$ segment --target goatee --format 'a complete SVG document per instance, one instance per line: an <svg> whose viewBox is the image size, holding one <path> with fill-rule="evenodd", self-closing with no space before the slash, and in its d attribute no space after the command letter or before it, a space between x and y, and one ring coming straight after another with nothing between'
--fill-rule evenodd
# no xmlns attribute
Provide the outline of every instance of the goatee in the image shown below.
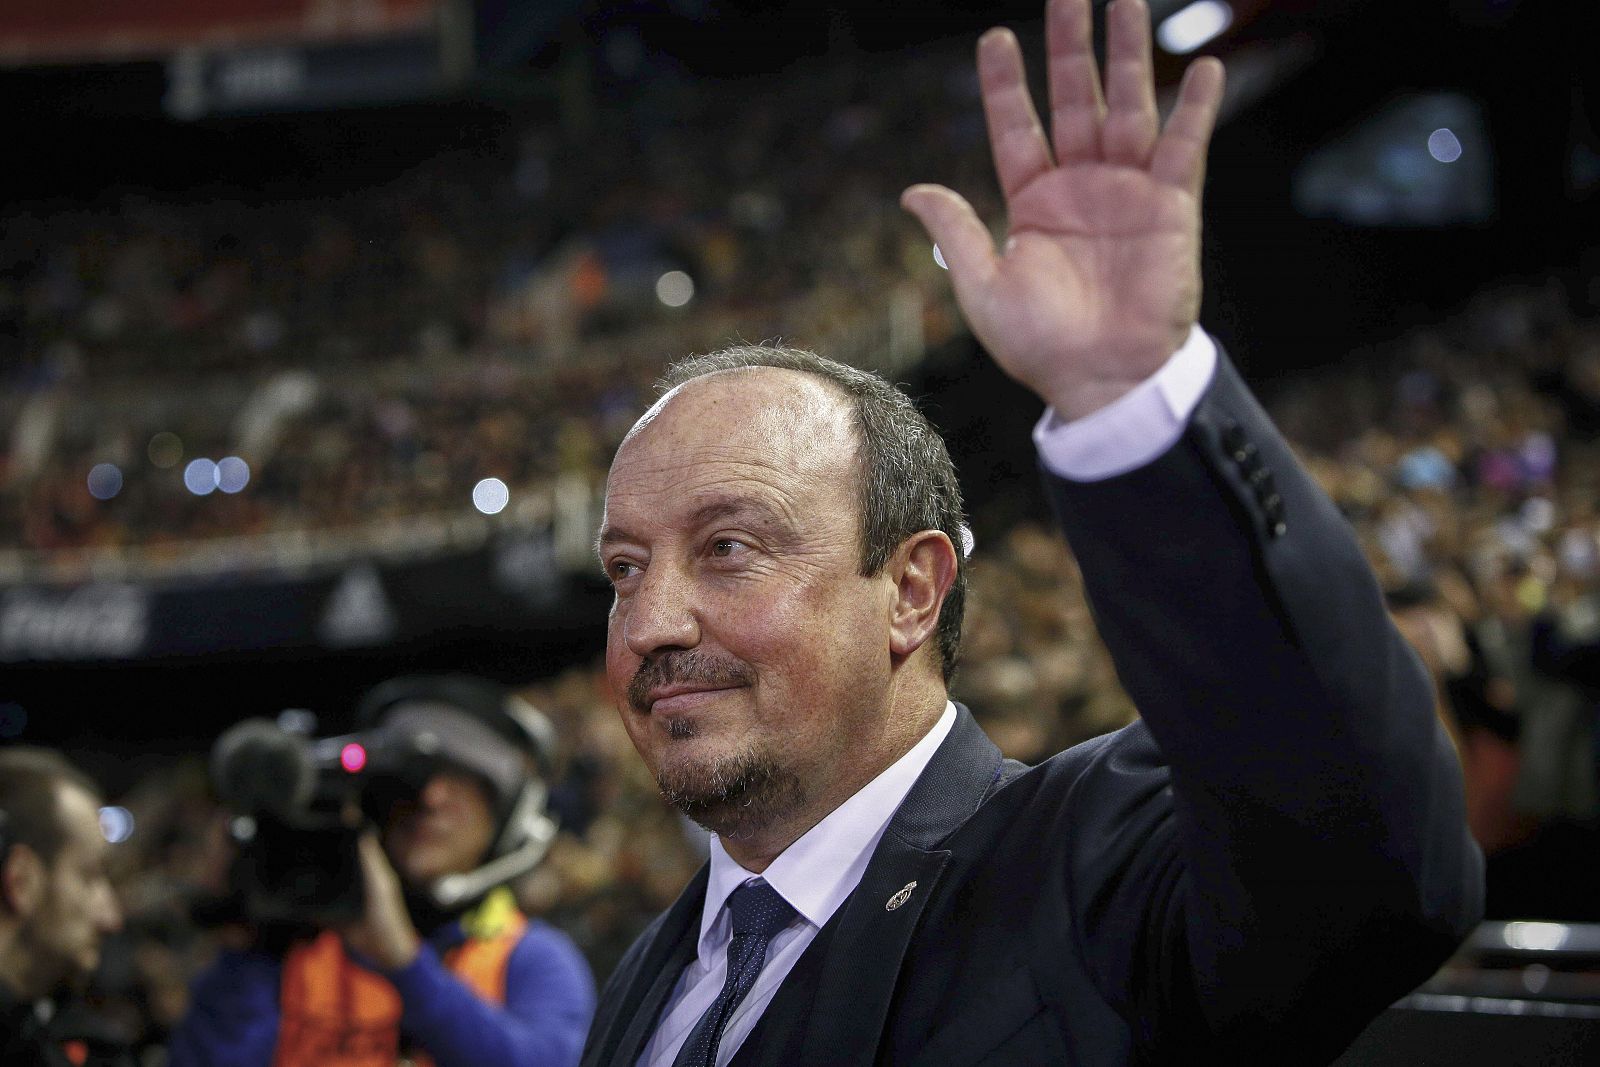
<svg viewBox="0 0 1600 1067"><path fill-rule="evenodd" d="M663 798L690 819L725 839L737 839L755 834L804 806L804 788L800 778L763 753L749 751L721 757L707 764L681 765L661 770L656 780ZM693 727L681 719L668 725L674 738L693 737Z"/></svg>

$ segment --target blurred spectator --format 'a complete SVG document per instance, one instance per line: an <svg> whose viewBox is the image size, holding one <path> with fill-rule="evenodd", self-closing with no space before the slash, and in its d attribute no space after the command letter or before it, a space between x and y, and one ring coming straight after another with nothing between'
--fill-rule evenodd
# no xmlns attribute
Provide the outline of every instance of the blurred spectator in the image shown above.
<svg viewBox="0 0 1600 1067"><path fill-rule="evenodd" d="M15 205L0 235L0 336L16 336L19 359L1 360L0 505L0 549L120 548L384 520L396 513L458 508L477 479L495 476L522 490L570 468L595 477L620 432L612 413L633 410L667 354L706 349L746 334L801 336L844 357L907 360L954 329L936 264L895 203L901 175L914 158L981 160L981 125L921 123L940 97L973 93L965 59L933 53L898 61L892 74L844 67L784 78L753 99L686 82L661 86L675 121L642 125L621 109L573 131L532 126L508 136L505 156L449 154L386 184L329 198L163 200L129 194L96 206ZM240 456L251 474L247 493L213 492L200 472L201 500L181 480L189 461ZM269 417L272 379L293 368L306 375L315 396ZM645 177L618 183L612 160L640 159ZM893 160L872 149L879 128L898 130ZM100 464L112 464L95 487L86 483Z"/></svg>
<svg viewBox="0 0 1600 1067"><path fill-rule="evenodd" d="M107 875L108 844L101 828L99 792L92 782L57 753L41 749L17 748L0 751L0 1062L18 1067L66 1067L70 1064L132 1064L121 1037L86 1011L74 995L82 992L100 963L102 939L121 925L121 912Z"/></svg>
<svg viewBox="0 0 1600 1067"><path fill-rule="evenodd" d="M541 859L553 828L543 814L550 728L540 713L483 679L459 676L397 678L377 687L365 703L368 747L373 754L359 803L378 828L359 840L358 917L336 924L307 909L319 902L304 899L304 878L261 875L255 893L244 893L243 923L222 928L223 951L193 983L191 1004L169 1039L173 1067L225 1063L242 1065L351 1063L424 1058L443 1067L558 1066L576 1064L594 1010L594 978L568 938L547 924L525 918L507 884ZM262 835L239 869L260 871L298 849L316 858L306 826L292 825L287 843ZM272 914L256 914L255 900L272 895ZM331 876L340 861L321 859L316 870ZM247 744L239 744L233 765L244 766ZM378 753L407 753L383 765Z"/></svg>

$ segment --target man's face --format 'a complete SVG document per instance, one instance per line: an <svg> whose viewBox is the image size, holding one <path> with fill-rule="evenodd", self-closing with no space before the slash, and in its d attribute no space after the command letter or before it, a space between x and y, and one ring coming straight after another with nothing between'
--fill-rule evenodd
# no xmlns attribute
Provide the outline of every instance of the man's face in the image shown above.
<svg viewBox="0 0 1600 1067"><path fill-rule="evenodd" d="M474 870L483 860L492 842L495 826L492 802L487 788L472 774L447 768L434 773L415 797L395 804L385 826L384 847L402 880L419 887L444 876Z"/></svg>
<svg viewBox="0 0 1600 1067"><path fill-rule="evenodd" d="M58 811L67 834L65 843L52 862L45 865L44 888L34 914L23 924L22 935L28 944L41 990L48 992L85 983L99 965L102 938L121 927L121 913L106 870L108 846L100 828L97 801L77 786L61 785L57 797Z"/></svg>
<svg viewBox="0 0 1600 1067"><path fill-rule="evenodd" d="M891 579L861 576L855 434L847 403L823 382L796 372L764 368L721 373L695 380L659 403L623 444L611 468L600 540L601 561L616 590L607 639L607 670L627 732L668 799L727 838L828 801L842 783L856 782L883 730L891 677L889 623L895 590Z"/></svg>

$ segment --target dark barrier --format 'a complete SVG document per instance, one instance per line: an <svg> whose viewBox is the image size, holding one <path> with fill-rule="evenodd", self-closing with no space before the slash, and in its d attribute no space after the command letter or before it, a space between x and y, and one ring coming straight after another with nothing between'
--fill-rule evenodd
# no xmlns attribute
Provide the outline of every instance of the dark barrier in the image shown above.
<svg viewBox="0 0 1600 1067"><path fill-rule="evenodd" d="M294 574L282 569L244 576L175 578L146 582L127 580L69 585L23 584L0 590L0 662L99 662L291 649L319 650L373 648L443 631L468 628L544 628L560 622L580 602L585 582L557 565L551 535L546 532L505 533L470 549L452 550L409 560L358 559Z"/></svg>
<svg viewBox="0 0 1600 1067"><path fill-rule="evenodd" d="M1337 1067L1591 1067L1600 1063L1600 926L1549 922L1483 923L1452 964L1410 997L1403 999L1375 1021L1337 1062Z"/></svg>
<svg viewBox="0 0 1600 1067"><path fill-rule="evenodd" d="M1481 997L1440 997L1421 995L1407 998L1377 1019L1337 1063L1337 1067L1581 1067L1600 1065L1600 1007Z"/></svg>

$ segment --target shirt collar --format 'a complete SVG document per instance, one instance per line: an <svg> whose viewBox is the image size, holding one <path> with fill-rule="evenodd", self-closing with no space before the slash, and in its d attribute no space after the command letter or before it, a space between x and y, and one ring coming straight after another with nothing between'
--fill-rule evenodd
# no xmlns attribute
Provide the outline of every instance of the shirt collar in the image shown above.
<svg viewBox="0 0 1600 1067"><path fill-rule="evenodd" d="M940 719L911 749L785 849L759 877L767 881L814 928L823 926L858 884L876 846L893 815L954 725L957 710L948 699ZM710 841L710 870L700 927L699 952L703 956L712 951L713 935L727 898L737 887L757 877L730 857L715 834Z"/></svg>

